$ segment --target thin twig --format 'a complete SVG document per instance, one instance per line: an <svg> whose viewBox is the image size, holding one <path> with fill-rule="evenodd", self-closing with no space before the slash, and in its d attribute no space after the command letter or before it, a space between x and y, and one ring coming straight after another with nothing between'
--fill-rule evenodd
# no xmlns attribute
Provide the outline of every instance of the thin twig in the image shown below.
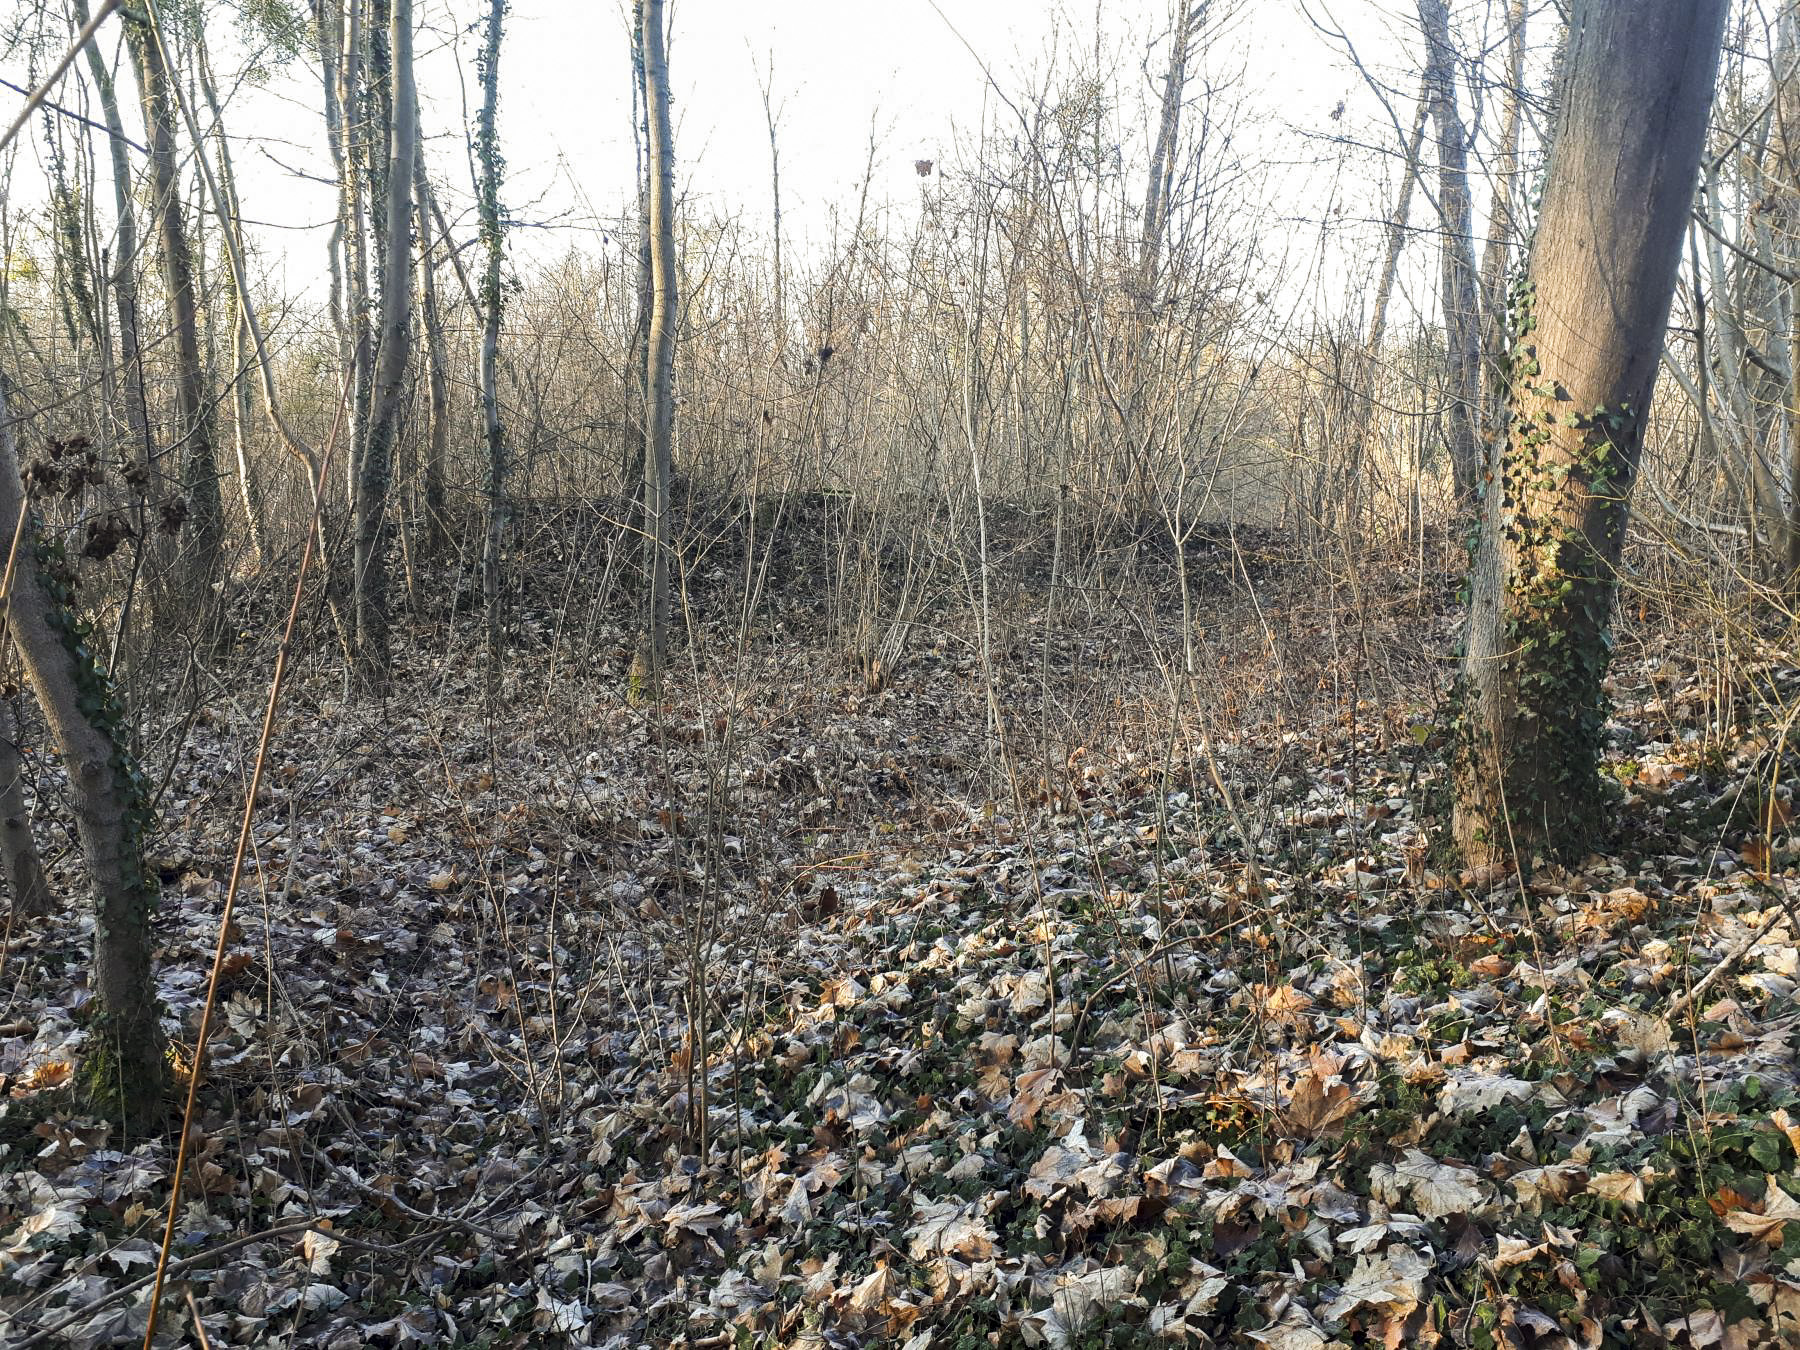
<svg viewBox="0 0 1800 1350"><path fill-rule="evenodd" d="M42 104L102 22L119 7L121 0L103 0L102 4L80 31L70 47L45 79L27 98L25 104L6 131L0 135L0 152L10 143L38 106Z"/></svg>

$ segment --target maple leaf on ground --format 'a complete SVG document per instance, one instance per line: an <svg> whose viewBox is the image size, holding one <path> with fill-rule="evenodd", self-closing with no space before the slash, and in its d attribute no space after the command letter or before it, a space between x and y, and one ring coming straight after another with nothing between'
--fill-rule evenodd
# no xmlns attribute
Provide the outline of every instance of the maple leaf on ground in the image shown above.
<svg viewBox="0 0 1800 1350"><path fill-rule="evenodd" d="M1081 1275L1062 1278L1053 1292L1051 1308L1028 1315L1022 1323L1028 1338L1035 1334L1054 1350L1064 1350L1080 1343L1081 1334L1102 1310L1116 1308L1128 1302L1142 1308L1144 1300L1131 1298L1137 1273L1128 1266L1097 1268Z"/></svg>
<svg viewBox="0 0 1800 1350"><path fill-rule="evenodd" d="M996 1233L975 1211L975 1206L951 1201L927 1202L915 1207L916 1223L905 1232L910 1241L909 1251L916 1261L934 1255L956 1255L977 1261L993 1255Z"/></svg>
<svg viewBox="0 0 1800 1350"><path fill-rule="evenodd" d="M1410 1315L1424 1297L1425 1284L1432 1269L1432 1261L1407 1247L1397 1245L1380 1254L1365 1254L1358 1257L1354 1270L1337 1297L1319 1308L1321 1315L1332 1321L1340 1321L1351 1312L1365 1306L1380 1307L1398 1319Z"/></svg>
<svg viewBox="0 0 1800 1350"><path fill-rule="evenodd" d="M1322 1073L1320 1063L1316 1063L1296 1081L1287 1112L1287 1120L1294 1128L1307 1135L1317 1135L1336 1130L1359 1106L1353 1089L1332 1070Z"/></svg>
<svg viewBox="0 0 1800 1350"><path fill-rule="evenodd" d="M1441 1162L1416 1149L1408 1149L1399 1165L1377 1164L1371 1169L1370 1179L1377 1195L1390 1204L1399 1204L1403 1192L1410 1192L1416 1211L1426 1219L1440 1219L1450 1215L1476 1213L1488 1207L1493 1199L1492 1193L1472 1168Z"/></svg>

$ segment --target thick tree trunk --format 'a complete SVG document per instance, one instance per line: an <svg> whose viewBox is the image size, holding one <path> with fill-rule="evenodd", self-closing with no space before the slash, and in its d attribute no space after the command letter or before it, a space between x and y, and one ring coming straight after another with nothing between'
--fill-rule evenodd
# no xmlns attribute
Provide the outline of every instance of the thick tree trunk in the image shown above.
<svg viewBox="0 0 1800 1350"><path fill-rule="evenodd" d="M1451 397L1447 438L1457 503L1472 505L1480 473L1479 439L1480 395L1480 323L1465 134L1457 107L1454 56L1450 38L1446 0L1418 0L1418 11L1427 46L1426 77L1439 160L1438 204L1442 234L1441 298L1446 335Z"/></svg>
<svg viewBox="0 0 1800 1350"><path fill-rule="evenodd" d="M191 618L209 627L215 607L211 585L219 579L222 559L222 510L213 437L213 422L200 346L195 269L184 222L178 175L178 152L171 75L159 35L149 19L122 9L129 51L139 86L146 132L153 208L158 224L176 362L176 443L180 448L180 483L188 514L180 572L183 602Z"/></svg>
<svg viewBox="0 0 1800 1350"><path fill-rule="evenodd" d="M1457 776L1456 838L1474 865L1530 864L1535 855L1577 853L1592 841L1605 813L1597 767L1605 718L1603 688L1618 564L1712 97L1727 0L1590 0L1578 9L1569 49L1569 90L1529 261L1525 311L1515 317L1506 450L1484 500L1484 530L1474 575Z"/></svg>
<svg viewBox="0 0 1800 1350"><path fill-rule="evenodd" d="M63 760L94 904L93 1003L80 1082L88 1106L118 1121L127 1136L143 1136L161 1127L166 1075L155 988L151 973L152 919L160 891L142 858L149 821L148 789L132 756L122 707L108 677L91 654L96 644L69 607L67 589L39 565L40 544L28 520L21 538L5 610L7 630ZM0 536L10 540L27 508L4 389L0 386Z"/></svg>
<svg viewBox="0 0 1800 1350"><path fill-rule="evenodd" d="M359 675L372 690L383 691L390 673L388 568L386 523L395 443L403 407L404 386L411 345L412 278L410 236L417 142L416 103L412 63L412 0L392 0L389 21L390 96L386 100L393 123L386 138L389 153L385 173L380 352L365 442L358 467L354 504L354 599L356 658Z"/></svg>
<svg viewBox="0 0 1800 1350"><path fill-rule="evenodd" d="M674 236L674 165L663 20L664 0L643 0L641 24L649 121L649 215L653 292L648 341L648 432L643 469L643 530L648 587L644 639L638 654L639 674L654 687L659 681L666 656L671 605L670 589L672 444L674 412L674 359L678 298Z"/></svg>
<svg viewBox="0 0 1800 1350"><path fill-rule="evenodd" d="M486 619L487 687L490 699L498 693L503 671L501 556L506 509L506 454L497 388L500 332L504 306L503 284L504 234L500 199L501 162L497 133L498 73L506 0L490 0L486 37L481 56L482 107L477 130L477 149L481 172L479 201L481 238L486 255L482 289L481 393L487 458L486 519L483 554L483 587Z"/></svg>

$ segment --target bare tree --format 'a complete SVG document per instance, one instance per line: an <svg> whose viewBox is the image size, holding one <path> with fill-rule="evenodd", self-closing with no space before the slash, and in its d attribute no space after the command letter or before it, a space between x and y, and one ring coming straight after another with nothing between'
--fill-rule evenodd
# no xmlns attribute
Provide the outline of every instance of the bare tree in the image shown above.
<svg viewBox="0 0 1800 1350"><path fill-rule="evenodd" d="M653 289L648 341L648 431L643 468L643 533L647 590L643 640L637 653L637 676L654 686L659 681L666 656L671 606L670 586L672 445L674 413L674 364L678 295L674 234L674 166L662 0L643 0L641 18L644 75L649 121L648 151L650 167L648 201Z"/></svg>
<svg viewBox="0 0 1800 1350"><path fill-rule="evenodd" d="M1528 268L1523 312L1515 316L1506 447L1486 500L1479 556L1473 577L1455 830L1467 858L1483 866L1582 849L1604 819L1597 765L1605 720L1603 688L1616 577L1713 91L1728 0L1669 5L1660 0L1591 0L1579 10L1570 36L1568 89Z"/></svg>
<svg viewBox="0 0 1800 1350"><path fill-rule="evenodd" d="M188 538L182 553L183 602L192 617L203 619L212 607L211 585L219 576L222 552L222 511L214 447L212 407L200 345L197 283L192 250L186 231L179 179L173 79L162 37L152 13L122 9L129 51L139 87L148 145L152 206L158 225L176 361L176 443L180 448L181 489L187 506Z"/></svg>
<svg viewBox="0 0 1800 1350"><path fill-rule="evenodd" d="M110 283L118 320L119 361L125 424L146 490L153 491L155 464L150 441L140 337L137 280L138 246L133 174L127 152L127 141L111 72L96 43L87 42L84 50L107 130L115 215ZM84 29L90 24L87 0L74 0L72 8L76 21ZM141 509L136 522L140 539L148 534Z"/></svg>
<svg viewBox="0 0 1800 1350"><path fill-rule="evenodd" d="M1479 478L1480 325L1465 134L1456 99L1455 54L1449 31L1447 0L1418 0L1418 12L1427 47L1425 75L1438 154L1438 206L1441 230L1441 295L1452 396L1447 437L1455 492L1459 503L1472 503Z"/></svg>
<svg viewBox="0 0 1800 1350"><path fill-rule="evenodd" d="M1175 16L1168 67L1164 79L1160 116L1147 179L1140 250L1140 287L1144 304L1151 304L1161 253L1180 140L1180 116L1186 91L1187 71L1194 40L1204 24L1210 0L1175 0Z"/></svg>
<svg viewBox="0 0 1800 1350"><path fill-rule="evenodd" d="M260 356L260 344L253 343L250 327L251 297L237 292L247 283L242 213L222 108L209 61L203 30L196 32L194 50L198 82L212 120L216 167L213 183L219 194L220 225L232 263L226 271L232 290L232 331L230 377L233 443L240 496L252 553L258 564L265 558L267 546L267 526L260 492L251 468L248 438L251 424L251 386L248 363L252 349Z"/></svg>
<svg viewBox="0 0 1800 1350"><path fill-rule="evenodd" d="M385 687L390 665L387 524L394 449L401 418L412 335L412 278L410 239L417 145L416 102L413 73L411 0L392 0L389 18L389 106L392 125L387 136L379 356L365 442L358 463L354 505L354 552L356 657L360 676L376 691Z"/></svg>
<svg viewBox="0 0 1800 1350"><path fill-rule="evenodd" d="M486 261L481 285L482 333L480 357L481 400L487 457L486 490L486 521L483 552L483 587L486 621L487 683L490 699L499 692L502 675L503 639L501 580L501 555L506 509L506 447L498 393L499 345L505 298L503 288L504 224L499 194L503 167L497 132L500 51L507 0L490 0L486 36L477 61L483 97L475 134L480 176L478 191L480 234Z"/></svg>
<svg viewBox="0 0 1800 1350"><path fill-rule="evenodd" d="M448 543L448 521L445 497L445 470L451 417L448 378L449 360L436 284L433 205L421 142L415 153L415 200L421 333L425 339L429 425L423 465L423 507L426 523L425 552L434 556L442 552Z"/></svg>
<svg viewBox="0 0 1800 1350"><path fill-rule="evenodd" d="M1493 197L1489 215L1488 234L1481 262L1481 300L1484 312L1482 365L1491 379L1497 378L1505 342L1506 279L1513 244L1519 228L1515 203L1520 171L1522 111L1528 8L1525 0L1508 0L1506 62L1501 93L1501 125L1493 165ZM1491 438L1497 429L1502 400L1495 399L1484 426Z"/></svg>

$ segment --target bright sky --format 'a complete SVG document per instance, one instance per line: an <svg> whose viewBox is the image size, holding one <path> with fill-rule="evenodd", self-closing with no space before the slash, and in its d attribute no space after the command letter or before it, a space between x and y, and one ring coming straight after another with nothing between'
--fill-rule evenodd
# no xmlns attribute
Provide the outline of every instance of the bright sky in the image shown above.
<svg viewBox="0 0 1800 1350"><path fill-rule="evenodd" d="M692 211L746 217L760 230L769 217L769 149L758 79L769 80L779 115L784 223L792 247L823 240L833 209L853 213L873 131L878 148L871 200L916 198L915 159L953 160L957 134L1004 113L989 91L971 47L1012 95L1024 76L1047 66L1052 49L1093 51L1097 7L1049 0L941 0L942 17L928 0L675 0L670 55L679 179ZM552 257L571 243L592 247L595 216L609 221L633 192L627 5L619 0L513 0L502 55L501 139L508 159L507 205L515 217L553 228L514 236L519 257ZM1278 161L1263 190L1286 188L1296 209L1309 194L1308 173L1291 166L1322 154L1293 129L1336 130L1328 115L1340 99L1373 101L1302 16L1296 0L1239 0L1243 16L1227 28L1216 73L1239 76ZM481 0L421 0L418 62L431 165L453 201L471 196L462 127L479 94L473 84ZM1147 44L1167 32L1168 0L1101 0L1104 63L1116 69L1122 108L1154 98L1167 42L1150 54L1150 79L1143 74ZM332 206L326 186L300 185L262 154L239 152L246 213L262 216L257 203L282 201L281 220L325 221ZM268 90L243 93L246 108L282 98L317 101L309 69ZM305 134L307 170L328 174L321 132L283 115L280 122ZM297 290L313 283L313 266L270 237L269 250L288 253L287 280ZM233 129L240 137L269 120L259 106ZM1369 0L1339 0L1366 20L1376 13Z"/></svg>
<svg viewBox="0 0 1800 1350"><path fill-rule="evenodd" d="M1011 120L987 87L977 55L1012 96L1059 56L1099 54L1116 81L1109 91L1145 143L1167 49L1168 0L738 0L672 0L671 70L679 180L692 212L742 217L761 231L769 213L769 150L757 74L770 81L780 118L784 227L797 254L828 236L833 208L853 214L873 129L877 147L871 202L916 200L915 159L954 164L957 144L986 117ZM1352 222L1384 214L1392 163L1362 153L1341 176L1333 169L1338 150L1322 138L1344 133L1391 151L1397 138L1378 99L1307 16L1347 29L1374 72L1402 86L1393 103L1404 120L1414 94L1416 30L1408 0L1214 0L1214 10L1233 10L1202 71L1244 105L1236 147L1260 166L1243 190L1260 198L1275 252L1295 256L1318 247L1317 217L1333 203ZM502 55L501 141L509 163L505 200L513 217L539 227L515 230L511 249L519 263L602 246L595 227L616 218L633 185L627 0L512 0ZM263 267L287 294L323 298L325 234L333 207L316 66L303 57L264 87L240 86L226 107L244 206ZM473 64L486 0L417 0L419 80L431 167L453 215L471 196L463 130L478 99ZM221 79L237 64L230 0L215 4L207 31ZM33 191L28 150L12 195L21 205ZM1463 0L1476 22L1500 0ZM6 60L0 73L23 84L27 73ZM107 25L105 50L117 51L116 25Z"/></svg>

